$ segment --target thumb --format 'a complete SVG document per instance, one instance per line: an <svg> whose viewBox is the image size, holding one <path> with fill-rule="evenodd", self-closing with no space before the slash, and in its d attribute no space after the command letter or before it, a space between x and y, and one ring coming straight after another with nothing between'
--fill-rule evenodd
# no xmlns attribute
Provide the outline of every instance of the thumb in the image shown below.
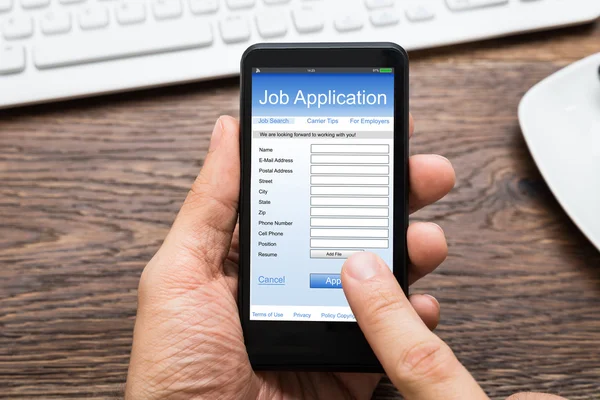
<svg viewBox="0 0 600 400"><path fill-rule="evenodd" d="M205 161L201 171L193 184L161 248L147 267L152 270L158 269L172 280L178 277L185 281L189 281L191 275L196 281L210 281L222 272L223 263L228 253L237 219L240 177L239 134L237 121L233 117L223 116L216 121Z"/></svg>
<svg viewBox="0 0 600 400"><path fill-rule="evenodd" d="M410 304L389 267L377 256L371 253L359 252L347 259L342 270L342 287L360 327L390 379L407 400L482 400L488 398L469 373L456 358L450 348L426 327Z"/></svg>

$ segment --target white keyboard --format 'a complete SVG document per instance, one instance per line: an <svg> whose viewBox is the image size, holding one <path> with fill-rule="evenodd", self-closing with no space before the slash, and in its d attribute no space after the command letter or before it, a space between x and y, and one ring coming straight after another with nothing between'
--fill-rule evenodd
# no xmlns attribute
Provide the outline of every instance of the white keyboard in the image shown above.
<svg viewBox="0 0 600 400"><path fill-rule="evenodd" d="M238 73L241 53L252 43L266 41L305 42L320 41L394 41L409 50L439 46L517 33L594 21L600 16L600 0L146 0L0 0L0 108L26 104L184 82L232 76Z"/></svg>

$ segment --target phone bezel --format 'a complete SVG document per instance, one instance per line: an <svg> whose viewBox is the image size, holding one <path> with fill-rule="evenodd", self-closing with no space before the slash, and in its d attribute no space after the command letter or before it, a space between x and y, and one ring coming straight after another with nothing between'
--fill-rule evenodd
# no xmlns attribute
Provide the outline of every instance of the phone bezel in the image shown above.
<svg viewBox="0 0 600 400"><path fill-rule="evenodd" d="M252 72L254 68L369 67L394 67L394 73L394 212L393 219L395 235L393 239L394 257L393 272L404 291L408 294L408 259L406 243L406 232L408 225L408 145L409 114L408 56L400 46L392 43L324 43L320 44L260 44L252 46L242 55L240 82L240 140L241 174L239 211L239 228L240 246L238 301L242 326L249 357L254 369L282 370L383 371L356 322L262 321L250 320L250 194L251 186Z"/></svg>

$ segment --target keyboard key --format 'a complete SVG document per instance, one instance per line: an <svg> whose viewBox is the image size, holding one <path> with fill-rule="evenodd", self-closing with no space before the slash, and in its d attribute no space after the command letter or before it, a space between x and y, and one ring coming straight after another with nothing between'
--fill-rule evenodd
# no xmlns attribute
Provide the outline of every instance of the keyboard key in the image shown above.
<svg viewBox="0 0 600 400"><path fill-rule="evenodd" d="M43 34L48 35L66 33L71 30L71 18L70 14L66 13L58 12L48 12L44 14L41 20L41 29Z"/></svg>
<svg viewBox="0 0 600 400"><path fill-rule="evenodd" d="M190 9L193 14L208 14L217 12L219 8L219 0L190 0Z"/></svg>
<svg viewBox="0 0 600 400"><path fill-rule="evenodd" d="M370 18L372 25L378 27L385 26L389 26L398 24L399 20L399 16L396 10L392 8L387 8L389 9L384 9L373 11L370 16Z"/></svg>
<svg viewBox="0 0 600 400"><path fill-rule="evenodd" d="M156 0L153 5L153 11L154 15L157 20L164 20L168 19L179 18L182 14L182 5L180 0Z"/></svg>
<svg viewBox="0 0 600 400"><path fill-rule="evenodd" d="M450 10L455 11L462 11L480 8L484 7L505 5L508 4L509 0L446 0L447 5Z"/></svg>
<svg viewBox="0 0 600 400"><path fill-rule="evenodd" d="M256 20L257 29L259 33L262 38L272 38L284 36L287 32L287 20L286 15L280 12L265 12L257 15Z"/></svg>
<svg viewBox="0 0 600 400"><path fill-rule="evenodd" d="M221 21L220 25L221 37L225 43L233 43L244 42L250 39L250 30L248 22L243 18L239 16L232 16L234 17L229 17L222 21Z"/></svg>
<svg viewBox="0 0 600 400"><path fill-rule="evenodd" d="M31 17L23 16L19 16L17 17L9 17L2 25L2 31L4 38L8 40L17 39L21 39L30 37L33 33L33 22Z"/></svg>
<svg viewBox="0 0 600 400"><path fill-rule="evenodd" d="M365 0L365 4L367 8L371 10L379 8L389 7L393 6L394 0Z"/></svg>
<svg viewBox="0 0 600 400"><path fill-rule="evenodd" d="M13 74L18 73L24 71L25 67L25 49L21 46L11 46L6 46L0 47L0 75Z"/></svg>
<svg viewBox="0 0 600 400"><path fill-rule="evenodd" d="M352 14L345 14L335 19L334 25L336 29L340 32L345 32L358 30L362 29L363 25L362 19Z"/></svg>
<svg viewBox="0 0 600 400"><path fill-rule="evenodd" d="M254 7L256 0L226 0L227 5L229 9L234 10Z"/></svg>
<svg viewBox="0 0 600 400"><path fill-rule="evenodd" d="M60 0L58 1L62 4L73 4L82 3L86 1L87 0Z"/></svg>
<svg viewBox="0 0 600 400"><path fill-rule="evenodd" d="M263 0L266 5L271 5L286 4L290 2L290 0Z"/></svg>
<svg viewBox="0 0 600 400"><path fill-rule="evenodd" d="M418 22L427 21L433 19L435 16L434 12L425 6L420 5L418 6L413 6L406 9L406 16L409 21L414 22Z"/></svg>
<svg viewBox="0 0 600 400"><path fill-rule="evenodd" d="M50 4L50 0L21 0L21 6L25 9L29 9L40 8L48 6Z"/></svg>
<svg viewBox="0 0 600 400"><path fill-rule="evenodd" d="M79 26L84 30L100 29L106 27L109 23L109 19L108 10L104 7L88 7L79 13Z"/></svg>
<svg viewBox="0 0 600 400"><path fill-rule="evenodd" d="M316 10L309 8L303 8L293 11L293 18L296 29L299 33L308 33L317 32L322 30L324 26L324 20L321 14L319 14Z"/></svg>
<svg viewBox="0 0 600 400"><path fill-rule="evenodd" d="M0 12L6 12L11 10L13 2L13 0L0 0Z"/></svg>
<svg viewBox="0 0 600 400"><path fill-rule="evenodd" d="M146 11L145 4L141 3L127 2L119 4L116 8L116 18L118 23L122 25L136 24L142 22L146 19Z"/></svg>
<svg viewBox="0 0 600 400"><path fill-rule="evenodd" d="M123 58L205 47L211 45L214 40L210 24L200 24L195 20L193 24L160 24L145 28L143 24L138 30L100 31L96 34L94 44L90 45L87 35L78 35L58 37L50 41L36 43L32 49L34 64L38 69L58 68L65 66L76 65Z"/></svg>

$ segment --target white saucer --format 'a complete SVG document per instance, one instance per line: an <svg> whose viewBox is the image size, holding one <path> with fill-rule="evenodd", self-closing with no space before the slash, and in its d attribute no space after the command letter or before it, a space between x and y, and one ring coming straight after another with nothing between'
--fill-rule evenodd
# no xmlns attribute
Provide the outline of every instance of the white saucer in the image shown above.
<svg viewBox="0 0 600 400"><path fill-rule="evenodd" d="M600 81L598 77L598 70L600 66L600 53L579 61L547 78L532 88L523 98L519 107L519 118L522 131L533 158L551 190L567 214L594 245L600 250Z"/></svg>

